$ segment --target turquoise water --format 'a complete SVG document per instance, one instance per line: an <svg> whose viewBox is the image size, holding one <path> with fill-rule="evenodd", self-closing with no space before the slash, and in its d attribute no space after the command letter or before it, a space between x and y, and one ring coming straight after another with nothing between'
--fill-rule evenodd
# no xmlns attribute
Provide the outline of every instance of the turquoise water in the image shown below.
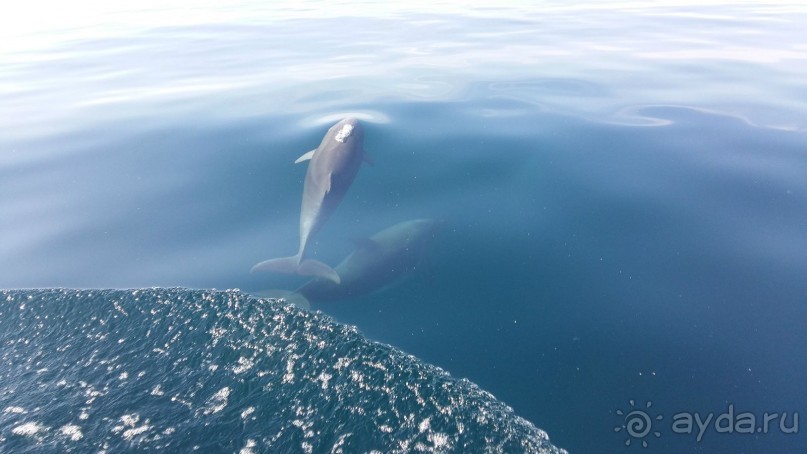
<svg viewBox="0 0 807 454"><path fill-rule="evenodd" d="M0 50L0 239L0 288L137 288L153 286L257 290L295 288L305 281L291 276L248 273L253 263L295 252L304 166L292 161L318 144L328 127L349 114L364 121L366 149L376 163L361 169L343 204L319 235L314 254L334 265L352 249L351 241L408 219L429 217L443 222L421 272L396 287L355 300L314 306L376 339L482 386L571 452L641 451L641 440L658 452L706 451L765 452L805 449L804 434L771 430L754 433L675 434L670 424L675 414L738 412L791 414L805 410L807 291L807 57L807 7L785 3L706 2L695 5L607 2L567 4L519 3L470 8L439 2L382 7L359 2L264 4L250 2L195 7L168 0L129 7L76 4L44 7L36 2L3 16ZM662 415L657 437L627 437L622 416L632 401Z"/></svg>

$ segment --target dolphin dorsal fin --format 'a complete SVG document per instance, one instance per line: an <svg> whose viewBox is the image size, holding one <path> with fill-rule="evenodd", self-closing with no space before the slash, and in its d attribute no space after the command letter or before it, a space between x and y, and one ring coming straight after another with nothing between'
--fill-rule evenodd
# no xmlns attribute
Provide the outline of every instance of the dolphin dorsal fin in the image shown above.
<svg viewBox="0 0 807 454"><path fill-rule="evenodd" d="M316 149L307 152L298 158L295 162L295 164L308 160L312 159L313 156L316 150Z"/></svg>

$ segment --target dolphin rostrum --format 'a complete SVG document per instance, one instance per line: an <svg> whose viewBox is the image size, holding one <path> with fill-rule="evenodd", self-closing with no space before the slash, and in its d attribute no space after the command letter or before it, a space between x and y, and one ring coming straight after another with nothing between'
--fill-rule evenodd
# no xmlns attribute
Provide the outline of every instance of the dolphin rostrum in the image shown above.
<svg viewBox="0 0 807 454"><path fill-rule="evenodd" d="M363 160L370 162L363 149L363 129L356 118L348 118L342 120L330 128L317 148L302 155L295 163L310 160L305 178L300 217L300 240L298 252L293 256L266 260L253 266L250 272L261 271L270 271L320 277L339 284L340 278L337 272L328 265L313 259L306 258L306 252L312 237L316 235L341 202L354 179Z"/></svg>
<svg viewBox="0 0 807 454"><path fill-rule="evenodd" d="M334 268L341 279L340 283L318 277L308 282L293 292L278 290L259 292L255 296L282 298L299 307L310 308L310 302L322 302L344 300L372 293L390 287L413 273L421 262L428 246L436 235L438 223L430 219L416 219L399 223L383 230L370 237L358 241L355 250Z"/></svg>

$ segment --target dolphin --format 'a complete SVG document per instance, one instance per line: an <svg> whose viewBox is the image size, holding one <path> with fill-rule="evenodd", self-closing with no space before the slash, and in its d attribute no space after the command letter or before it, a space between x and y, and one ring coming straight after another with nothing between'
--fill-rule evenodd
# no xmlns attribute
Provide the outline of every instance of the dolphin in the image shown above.
<svg viewBox="0 0 807 454"><path fill-rule="evenodd" d="M355 250L336 266L335 270L342 280L338 283L321 277L314 278L293 292L278 290L259 292L258 296L282 298L302 308L310 308L310 302L323 302L343 300L365 295L391 286L413 273L421 262L427 248L436 234L438 223L430 219L415 219L396 224L379 232L368 238L357 240Z"/></svg>
<svg viewBox="0 0 807 454"><path fill-rule="evenodd" d="M310 160L304 182L300 219L300 240L298 252L294 256L272 259L260 262L252 267L251 272L267 271L320 277L336 283L340 283L340 277L337 271L317 260L306 258L307 249L312 239L319 231L341 202L354 179L363 160L371 163L363 148L363 130L358 120L354 118L347 118L338 122L328 130L318 147L302 155L295 163Z"/></svg>

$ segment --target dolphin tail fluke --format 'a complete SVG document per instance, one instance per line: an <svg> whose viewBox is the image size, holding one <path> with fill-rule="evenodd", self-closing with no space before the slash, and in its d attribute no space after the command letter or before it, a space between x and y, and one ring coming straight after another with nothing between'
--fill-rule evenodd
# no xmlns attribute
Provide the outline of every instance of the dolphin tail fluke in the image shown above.
<svg viewBox="0 0 807 454"><path fill-rule="evenodd" d="M333 281L337 284L340 284L341 280L337 272L329 266L316 260L311 259L307 259L302 261L299 266L297 272L299 274L317 277Z"/></svg>
<svg viewBox="0 0 807 454"><path fill-rule="evenodd" d="M311 306L309 301L301 294L292 291L284 290L273 289L269 290L265 290L251 293L252 296L262 298L281 299L290 304L302 309L310 310Z"/></svg>
<svg viewBox="0 0 807 454"><path fill-rule="evenodd" d="M297 274L297 269L299 265L299 256L292 256L288 257L278 258L263 261L255 265L251 268L251 272L265 271L289 274Z"/></svg>
<svg viewBox="0 0 807 454"><path fill-rule="evenodd" d="M292 304L298 308L307 310L311 310L311 305L308 299L307 299L302 295L298 293L291 292L281 298L286 301L286 302Z"/></svg>
<svg viewBox="0 0 807 454"><path fill-rule="evenodd" d="M253 266L251 272L265 271L318 277L333 281L338 284L340 283L340 278L337 272L329 266L316 260L310 259L299 261L299 256L291 256L263 261Z"/></svg>

